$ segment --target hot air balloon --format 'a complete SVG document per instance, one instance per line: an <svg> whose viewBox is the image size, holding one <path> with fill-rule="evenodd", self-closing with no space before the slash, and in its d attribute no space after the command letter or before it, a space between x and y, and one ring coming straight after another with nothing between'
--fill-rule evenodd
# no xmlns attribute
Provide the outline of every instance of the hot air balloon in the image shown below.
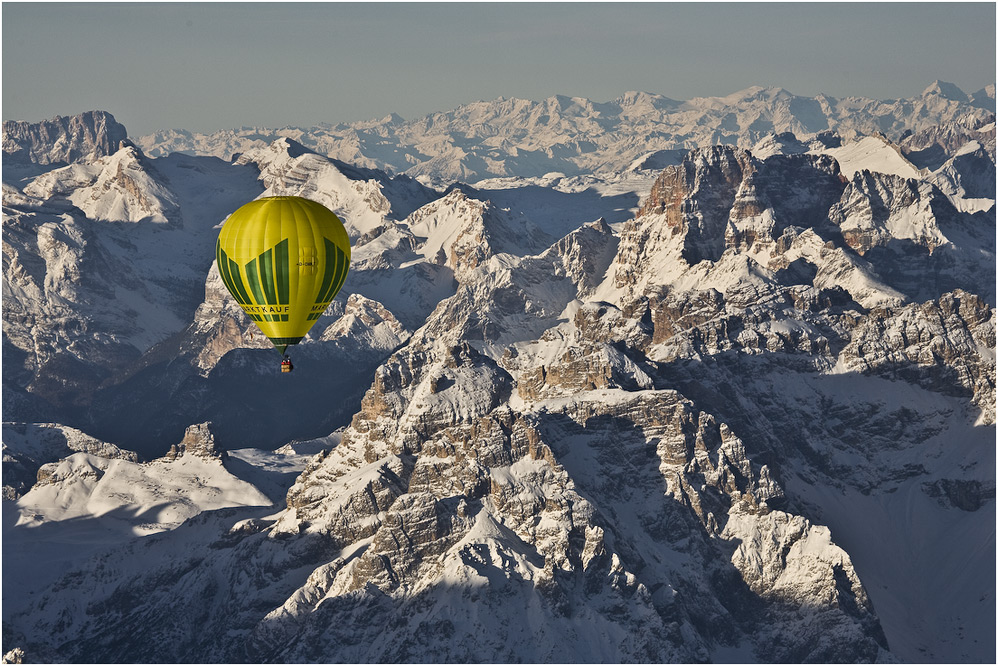
<svg viewBox="0 0 998 666"><path fill-rule="evenodd" d="M348 272L351 252L348 236L341 221L334 213L315 201L293 196L277 196L257 199L237 208L222 226L216 245L216 256L219 273L230 294L282 354L282 372L289 372L293 367L286 353L287 346L300 342L341 288Z"/></svg>

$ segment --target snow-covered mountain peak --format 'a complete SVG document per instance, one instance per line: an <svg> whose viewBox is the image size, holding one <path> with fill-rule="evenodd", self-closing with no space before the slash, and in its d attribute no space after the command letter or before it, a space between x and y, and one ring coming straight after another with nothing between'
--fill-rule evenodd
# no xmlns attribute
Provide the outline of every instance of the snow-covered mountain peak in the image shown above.
<svg viewBox="0 0 998 666"><path fill-rule="evenodd" d="M768 102L779 99L794 97L792 93L780 87L751 86L726 96L706 98L720 100L729 104L734 104L752 102L759 102L763 101Z"/></svg>
<svg viewBox="0 0 998 666"><path fill-rule="evenodd" d="M236 165L255 165L260 171L260 179L266 188L261 196L299 196L317 201L335 212L342 220L351 238L356 239L383 225L388 220L400 220L416 208L435 198L436 193L406 176L391 176L381 171L360 169L319 154L286 137L282 137L265 146L252 149L237 158Z"/></svg>
<svg viewBox="0 0 998 666"><path fill-rule="evenodd" d="M629 91L624 93L619 97L612 101L621 107L625 112L633 114L639 114L648 113L654 110L658 111L675 108L679 106L681 102L661 95L640 91Z"/></svg>
<svg viewBox="0 0 998 666"><path fill-rule="evenodd" d="M239 155L234 160L236 164L255 164L263 171L275 161L283 163L310 153L314 155L315 151L307 149L303 145L288 137L280 137L263 146L257 147Z"/></svg>
<svg viewBox="0 0 998 666"><path fill-rule="evenodd" d="M980 277L994 273L994 207L958 206L993 187L993 114L937 95L895 102L803 97L760 87L737 101L694 99L674 108L647 94L604 105L573 97L480 102L420 120L220 133L217 145L245 153L235 161L176 154L148 159L177 197L187 225L96 224L68 198L98 177L88 164L66 172L60 194L44 200L21 191L39 171L22 169L4 190L4 413L86 415L102 438L149 447L148 464L57 445L56 459L36 460L43 480L5 507L4 641L37 661L140 661L148 655L175 662L465 662L470 661L757 662L989 661L994 622L993 598L980 595L994 565L994 288ZM278 355L226 292L210 258L218 221L260 193L299 193L329 203L353 229L353 264L343 290L292 354L296 371L279 373ZM891 150L920 167L909 178L869 168ZM884 133L852 160L821 152L854 146L875 130ZM441 192L370 166L420 173ZM16 442L4 426L5 484ZM504 176L451 185L448 173Z"/></svg>
<svg viewBox="0 0 998 666"><path fill-rule="evenodd" d="M461 188L454 188L444 196L414 212L405 222L416 238L415 251L430 262L448 266L458 273L474 269L496 253L504 252L519 256L535 253L546 246L552 239L528 220L497 207L491 201L474 198Z"/></svg>
<svg viewBox="0 0 998 666"><path fill-rule="evenodd" d="M850 139L880 131L897 141L905 130L920 131L928 126L949 123L966 113L979 118L994 110L993 97L961 102L948 100L937 95L890 101L857 98L801 97L782 89L756 86L724 97L703 97L680 102L652 93L629 92L609 102L597 102L577 97L556 96L538 101L505 98L476 102L408 121L392 118L340 125L272 130L224 130L211 135L160 134L138 139L148 155L157 155L179 150L214 154L225 159L285 135L316 151L359 166L379 168L418 177L441 188L454 181L474 182L495 177L532 177L555 171L571 176L595 172L607 174L622 172L643 154L723 143L751 147L766 135L792 132L800 137L830 130Z"/></svg>
<svg viewBox="0 0 998 666"><path fill-rule="evenodd" d="M465 224L480 225L486 209L486 203L471 198L459 188L454 188L439 199L413 212L406 221L408 228L417 238L416 251L428 260L455 268L457 263L453 250L454 244L463 233Z"/></svg>
<svg viewBox="0 0 998 666"><path fill-rule="evenodd" d="M287 137L280 137L265 145L252 148L234 158L234 163L238 165L254 165L260 172L260 179L266 188L270 189L274 187L293 166L302 158L308 156L309 159L324 159L320 155Z"/></svg>
<svg viewBox="0 0 998 666"><path fill-rule="evenodd" d="M163 177L136 147L126 145L112 155L101 159L97 164L102 168L91 188L79 188L69 198L92 219L120 222L136 222L149 221L159 223L179 223L177 197L169 189Z"/></svg>
<svg viewBox="0 0 998 666"><path fill-rule="evenodd" d="M977 104L983 108L989 108L993 109L995 104L996 88L994 84L990 84L970 95L975 104Z"/></svg>
<svg viewBox="0 0 998 666"><path fill-rule="evenodd" d="M383 124L397 125L405 122L404 118L398 114L393 112L381 119L380 123Z"/></svg>
<svg viewBox="0 0 998 666"><path fill-rule="evenodd" d="M92 219L113 222L143 222L181 224L177 196L170 190L167 179L158 171L152 162L144 157L139 149L124 143L117 151L88 164L73 164L46 172L36 177L24 187L24 193L42 199L66 199Z"/></svg>
<svg viewBox="0 0 998 666"><path fill-rule="evenodd" d="M921 94L922 97L933 96L938 96L951 101L964 102L968 101L968 95L956 85L948 82L942 81L937 79L924 90Z"/></svg>
<svg viewBox="0 0 998 666"><path fill-rule="evenodd" d="M3 150L5 163L54 165L70 163L89 163L115 152L127 137L127 132L124 126L117 122L111 114L105 111L91 111L72 116L59 116L52 119L36 123L20 121L3 121Z"/></svg>
<svg viewBox="0 0 998 666"><path fill-rule="evenodd" d="M799 140L793 133L787 132L779 134L770 134L763 138L753 146L750 151L754 157L764 160L769 157L776 154L796 154L807 152L808 146Z"/></svg>
<svg viewBox="0 0 998 666"><path fill-rule="evenodd" d="M324 330L318 338L323 341L342 339L357 345L363 345L387 354L393 351L409 338L410 333L385 306L374 300L355 293L350 295L346 302L343 314L339 319Z"/></svg>
<svg viewBox="0 0 998 666"><path fill-rule="evenodd" d="M555 242L552 246L539 256L540 259L555 259L560 265L555 267L554 274L559 277L563 274L569 278L578 290L577 298L586 299L597 286L616 253L618 240L609 224L602 218L584 225Z"/></svg>

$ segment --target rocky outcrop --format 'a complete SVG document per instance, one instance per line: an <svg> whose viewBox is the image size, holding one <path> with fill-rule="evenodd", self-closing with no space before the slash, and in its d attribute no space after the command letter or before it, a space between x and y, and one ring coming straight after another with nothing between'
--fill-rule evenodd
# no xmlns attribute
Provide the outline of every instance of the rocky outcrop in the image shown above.
<svg viewBox="0 0 998 666"><path fill-rule="evenodd" d="M916 132L910 132L899 141L899 145L906 158L919 167L935 171L956 154L969 142L978 142L993 158L995 153L995 118L993 114L980 117L969 115L961 118L950 124L929 126Z"/></svg>
<svg viewBox="0 0 998 666"><path fill-rule="evenodd" d="M995 423L995 326L993 309L978 296L958 291L943 295L937 300L896 309L875 309L859 322L848 345L841 352L839 362L847 369L895 378L918 384L943 393L968 397L981 411L981 423Z"/></svg>
<svg viewBox="0 0 998 666"><path fill-rule="evenodd" d="M932 252L939 246L950 242L941 227L952 219L956 212L946 198L931 184L886 174L880 174L864 171L856 174L843 193L842 200L834 205L828 213L829 219L838 226L845 242L859 254L864 255L875 247L888 245L893 242L906 241Z"/></svg>
<svg viewBox="0 0 998 666"><path fill-rule="evenodd" d="M992 204L987 202L994 199L996 188L993 143L990 152L979 141L970 141L964 145L927 179L955 202L955 205L965 205L965 199L982 199L981 209L985 210Z"/></svg>
<svg viewBox="0 0 998 666"><path fill-rule="evenodd" d="M943 506L952 506L968 512L976 511L983 507L988 501L996 499L996 489L994 483L985 483L975 480L949 479L941 479L936 481L923 484L924 491L930 496L938 499Z"/></svg>
<svg viewBox="0 0 998 666"><path fill-rule="evenodd" d="M511 193L459 185L408 212L390 197L393 179L373 178L354 188L341 165L286 140L239 160L239 168L258 167L270 192L322 190L324 199L354 212L355 268L348 291L317 323L289 378L258 362L251 329L212 272L195 322L149 373L176 398L171 407L188 416L217 400L222 416L285 432L288 412L328 415L357 391L349 422L305 468L286 494L286 507L250 515L216 512L185 524L182 539L146 540L30 600L14 622L59 646L60 658L126 661L157 647L157 658L178 661L416 661L865 662L947 655L949 636L911 636L903 609L919 607L938 627L987 612L979 591L980 554L989 552L988 508L993 500L994 321L990 294L972 290L993 260L993 212L968 213L916 172L910 179L858 168L849 182L831 156L805 153L784 135L764 158L732 145L690 150L679 164L667 165L635 218L615 226L598 219L554 240L532 232L533 223L498 201ZM754 89L730 103L774 103L772 115L752 117L770 134L776 122L817 128L836 100L801 101L785 91ZM190 428L159 468L224 470L214 457L227 439L215 418ZM570 127L596 107L557 97L538 110L512 102L507 110L538 126ZM105 468L78 454L57 473L87 488ZM920 109L955 114L965 106L944 86L922 96ZM632 118L673 107L659 98L632 96L625 101ZM561 188L551 201L591 182L550 176ZM532 185L519 184L524 202L546 201ZM196 381L177 359L198 359L202 373ZM946 543L910 559L910 543ZM971 572L959 577L932 575L949 565ZM419 308L404 309L413 289L424 292ZM18 257L19 280L39 267ZM9 193L21 208L33 205L22 191ZM569 163L558 147L533 146ZM877 137L875 157L892 149Z"/></svg>
<svg viewBox="0 0 998 666"><path fill-rule="evenodd" d="M2 659L4 664L20 664L24 663L25 653L23 649L19 647L15 647L4 654Z"/></svg>
<svg viewBox="0 0 998 666"><path fill-rule="evenodd" d="M476 400L477 410L453 408L443 413L433 408L435 397L468 401L472 385L491 393L495 384L473 378L485 360L466 347L440 356L424 347L418 362L400 365L393 358L370 391L339 447L312 462L288 494L289 510L274 527L275 536L322 534L343 549L364 545L355 559L340 559L318 568L290 599L256 628L255 646L268 654L291 636L314 635L342 611L320 612L315 600L386 593L397 604L419 603L437 607L433 581L443 574L454 585L449 598L464 599L474 588L460 581L500 575L524 580L535 591L548 622L582 603L597 610L576 620L595 627L623 622L658 628L658 640L640 647L645 656L693 655L713 641L727 642L747 625L724 608L743 602L732 577L775 605L759 607L769 622L803 603L838 632L854 637L857 653L872 659L884 647L871 607L846 554L830 542L827 531L770 507L784 502L784 494L767 466L752 462L744 443L728 428L673 391L655 391L635 384L622 390L576 382L568 365L561 374L515 371L524 398L532 402L540 396L522 388L530 382L575 398L550 408L522 413L490 400ZM761 640L754 646L761 659L834 652L830 642L814 652L806 643L773 628L779 648ZM691 570L672 561L667 551L706 552L721 547L729 567ZM784 543L760 558L746 547L731 553L712 539ZM453 628L458 641L436 646L446 658L460 655L467 624ZM619 656L633 655L633 647L611 642L601 648ZM690 622L697 634L680 639L675 622ZM617 617L604 616L599 609L607 602L618 603ZM399 617L387 606L373 612L380 617ZM415 628L404 620L397 631L409 636ZM492 599L492 586L476 595ZM815 569L824 572L823 583L812 575ZM446 395L460 386L465 396ZM810 605L821 597L820 612ZM509 628L492 628L505 637Z"/></svg>
<svg viewBox="0 0 998 666"><path fill-rule="evenodd" d="M466 582L499 576L537 594L546 625L580 603L593 610L576 621L595 627L622 621L657 628L658 641L641 646L644 655L695 655L712 643L727 643L756 630L727 608L756 603L767 638L752 642L760 659L801 659L836 654L835 641L823 640L788 619L800 611L851 642L857 659L874 659L886 646L870 601L846 553L832 542L828 530L782 508L787 498L773 471L734 430L675 391L658 389L655 364L643 358L642 349L713 320L726 304L720 293L698 305L663 307L664 296L624 310L606 302L582 305L570 323L556 323L537 339L516 342L496 361L469 342L487 345L502 338L522 309L493 307L510 282L524 295L533 264L549 254L514 262L494 283L480 278L440 306L428 324L382 366L338 448L312 462L288 493L289 509L272 528L281 540L319 534L343 552L357 553L319 566L289 600L255 628L253 645L264 654L300 655L302 647L281 647L291 636L319 636L351 607L331 599L385 599L370 611L384 623L414 602L438 609L438 581L447 580L452 601L473 593ZM483 624L454 623L447 646L432 642L441 658L459 658L466 633ZM780 304L806 311L821 310L828 295L800 293ZM555 252L569 276L579 272L582 254ZM611 619L600 610L623 594L630 599ZM602 648L621 659L633 649L611 641ZM488 310L496 326L483 328L471 313ZM684 566L673 559L674 552L699 553ZM397 619L399 635L413 636L414 625ZM676 623L688 623L695 633L679 639ZM703 353L717 353L716 344L703 340ZM490 604L492 585L477 596ZM696 564L709 551L714 565Z"/></svg>
<svg viewBox="0 0 998 666"><path fill-rule="evenodd" d="M667 167L656 181L637 215L663 215L668 228L684 239L682 256L691 266L702 260L716 261L724 251L724 235L740 187L756 167L749 153L728 147L715 146L708 149L691 152L679 167ZM749 195L740 200L739 216L749 216L760 213L762 209Z"/></svg>
<svg viewBox="0 0 998 666"><path fill-rule="evenodd" d="M684 238L683 258L692 265L704 260L717 261L726 248L748 250L756 243L774 243L789 225L825 231L829 209L842 195L843 183L835 161L825 156L803 155L779 155L765 161L756 160L751 153L729 147L716 146L708 150L692 150L680 166L666 168L655 182L637 215L664 215L666 225Z"/></svg>
<svg viewBox="0 0 998 666"><path fill-rule="evenodd" d="M227 457L226 452L217 446L210 421L205 423L195 424L188 427L181 442L172 446L162 459L172 461L187 454L207 460L225 461Z"/></svg>
<svg viewBox="0 0 998 666"><path fill-rule="evenodd" d="M238 348L269 349L272 345L228 292L218 271L217 262L213 262L205 282L204 301L198 308L194 315L194 321L189 330L191 348L197 351L196 364L202 375L207 375L227 352ZM340 304L334 303L329 306L334 310Z"/></svg>
<svg viewBox="0 0 998 666"><path fill-rule="evenodd" d="M33 163L43 165L78 163L91 163L102 157L109 156L118 150L127 138L127 131L110 113L103 111L91 111L74 116L60 116L41 122L3 121L3 141L4 161L19 164Z"/></svg>
<svg viewBox="0 0 998 666"><path fill-rule="evenodd" d="M390 353L409 339L410 333L383 304L358 294L352 294L347 298L341 317L324 329L318 337L320 341L335 341L340 340L359 351L364 351L380 356Z"/></svg>

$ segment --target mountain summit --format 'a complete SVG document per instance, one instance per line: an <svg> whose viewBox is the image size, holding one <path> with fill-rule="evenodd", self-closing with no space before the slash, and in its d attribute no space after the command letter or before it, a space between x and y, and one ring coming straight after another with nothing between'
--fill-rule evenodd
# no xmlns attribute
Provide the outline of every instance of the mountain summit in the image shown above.
<svg viewBox="0 0 998 666"><path fill-rule="evenodd" d="M107 111L91 111L73 116L59 116L50 120L34 123L23 121L3 121L3 150L5 163L65 164L83 162L90 162L113 153L127 137L126 129Z"/></svg>
<svg viewBox="0 0 998 666"><path fill-rule="evenodd" d="M63 662L757 662L992 661L995 631L995 273L994 114L935 94L898 103L801 97L762 87L735 96L678 102L638 93L604 104L573 97L481 102L412 122L329 128L266 141L241 131L194 138L196 146L243 147L234 160L125 146L87 162L4 170L4 648L12 660ZM345 285L295 351L295 373L277 371L278 354L224 288L213 254L219 226L237 206L260 196L306 196L334 210L351 236L351 269Z"/></svg>
<svg viewBox="0 0 998 666"><path fill-rule="evenodd" d="M395 117L331 127L229 130L206 134L166 131L135 139L151 157L177 151L215 155L225 159L286 135L316 151L353 164L407 174L443 187L453 181L473 182L493 177L539 177L554 171L570 176L588 173L619 173L648 153L719 144L749 148L768 135L790 132L803 138L830 131L848 139L880 133L897 142L905 131L918 132L968 115L982 121L995 113L994 97L975 96L973 102L953 85L937 82L918 98L885 101L854 97L840 99L798 96L782 88L751 87L724 97L703 97L681 102L646 92L628 92L608 103L561 95L539 101L507 98L476 102L407 122Z"/></svg>
<svg viewBox="0 0 998 666"><path fill-rule="evenodd" d="M940 80L936 80L922 92L922 96L936 95L952 101L966 102L969 96L954 84L946 82Z"/></svg>

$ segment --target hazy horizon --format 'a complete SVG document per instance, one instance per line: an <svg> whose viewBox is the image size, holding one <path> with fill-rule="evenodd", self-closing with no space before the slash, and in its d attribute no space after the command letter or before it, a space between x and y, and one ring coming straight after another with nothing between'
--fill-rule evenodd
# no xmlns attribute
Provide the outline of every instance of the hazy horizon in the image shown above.
<svg viewBox="0 0 998 666"><path fill-rule="evenodd" d="M209 3L3 3L3 119L36 121L96 109L108 110L135 136L173 127L203 132L248 126L283 127L372 120L396 113L409 120L477 101L508 97L541 100L557 94L606 102L635 89L680 100L727 95L752 86L782 87L797 95L893 99L916 96L936 79L951 82L969 94L995 82L995 7L993 3L766 4L744 3L667 4L543 3L322 3L298 4Z"/></svg>

